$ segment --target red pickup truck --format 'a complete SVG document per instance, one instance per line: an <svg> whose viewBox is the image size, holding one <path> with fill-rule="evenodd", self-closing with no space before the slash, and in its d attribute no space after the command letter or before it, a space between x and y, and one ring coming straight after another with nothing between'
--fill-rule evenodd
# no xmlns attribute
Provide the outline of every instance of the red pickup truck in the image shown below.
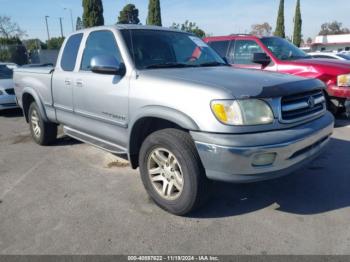
<svg viewBox="0 0 350 262"><path fill-rule="evenodd" d="M327 59L313 59L301 50L283 38L275 37L260 37L249 35L229 35L231 36L211 37L203 39L234 67L275 71L288 74L292 74L309 78L318 78L327 84L327 98L329 110L336 114L346 111L349 116L350 112L350 62Z"/></svg>

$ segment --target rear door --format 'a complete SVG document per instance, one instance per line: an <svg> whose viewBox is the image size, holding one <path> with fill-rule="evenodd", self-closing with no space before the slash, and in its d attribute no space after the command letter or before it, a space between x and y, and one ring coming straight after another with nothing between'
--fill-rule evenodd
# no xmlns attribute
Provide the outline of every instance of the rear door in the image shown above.
<svg viewBox="0 0 350 262"><path fill-rule="evenodd" d="M70 36L65 45L63 51L61 55L60 64L57 64L56 68L53 74L52 87L53 101L54 101L53 105L56 110L56 116L58 121L64 124L69 125L75 120L72 119L73 115L73 91L74 83L73 81L76 73L74 72L77 62L77 58L81 42L84 34L80 33Z"/></svg>

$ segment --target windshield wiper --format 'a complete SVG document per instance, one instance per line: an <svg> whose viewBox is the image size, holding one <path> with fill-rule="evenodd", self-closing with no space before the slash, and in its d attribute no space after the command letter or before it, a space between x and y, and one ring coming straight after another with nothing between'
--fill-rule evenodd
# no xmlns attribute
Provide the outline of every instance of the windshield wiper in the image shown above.
<svg viewBox="0 0 350 262"><path fill-rule="evenodd" d="M208 67L223 66L230 66L229 64L215 61L211 62L208 62L199 64L198 66L201 67Z"/></svg>
<svg viewBox="0 0 350 262"><path fill-rule="evenodd" d="M193 67L192 65L181 63L159 63L161 64L156 64L150 65L145 67L145 69L149 69L166 68L180 68L189 67Z"/></svg>

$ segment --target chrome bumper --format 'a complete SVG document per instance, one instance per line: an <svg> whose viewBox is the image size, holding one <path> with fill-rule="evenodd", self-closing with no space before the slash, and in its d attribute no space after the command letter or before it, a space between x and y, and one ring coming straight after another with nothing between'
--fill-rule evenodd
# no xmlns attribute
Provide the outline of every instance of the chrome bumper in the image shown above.
<svg viewBox="0 0 350 262"><path fill-rule="evenodd" d="M265 180L289 174L305 165L319 155L322 150L328 143L333 130L334 122L333 116L327 112L323 117L306 124L286 130L281 130L262 133L230 135L206 134L195 132L191 132L201 159L206 171L206 175L210 179L231 182L244 183ZM276 153L275 161L271 164L266 166L253 166L253 160L256 156L265 153Z"/></svg>

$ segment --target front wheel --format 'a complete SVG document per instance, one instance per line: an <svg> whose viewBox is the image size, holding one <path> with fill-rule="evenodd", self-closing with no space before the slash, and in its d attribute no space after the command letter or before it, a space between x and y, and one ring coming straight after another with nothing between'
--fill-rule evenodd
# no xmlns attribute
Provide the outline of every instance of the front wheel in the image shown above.
<svg viewBox="0 0 350 262"><path fill-rule="evenodd" d="M52 123L46 122L44 120L40 113L39 109L36 103L34 102L30 105L28 115L31 135L33 139L37 144L42 145L48 145L52 143L56 140L57 136L57 125Z"/></svg>
<svg viewBox="0 0 350 262"><path fill-rule="evenodd" d="M202 204L209 194L208 188L209 184L193 141L188 133L177 129L165 129L156 132L147 137L141 148L139 158L141 177L144 185L148 193L158 206L176 215L184 215L196 209Z"/></svg>

